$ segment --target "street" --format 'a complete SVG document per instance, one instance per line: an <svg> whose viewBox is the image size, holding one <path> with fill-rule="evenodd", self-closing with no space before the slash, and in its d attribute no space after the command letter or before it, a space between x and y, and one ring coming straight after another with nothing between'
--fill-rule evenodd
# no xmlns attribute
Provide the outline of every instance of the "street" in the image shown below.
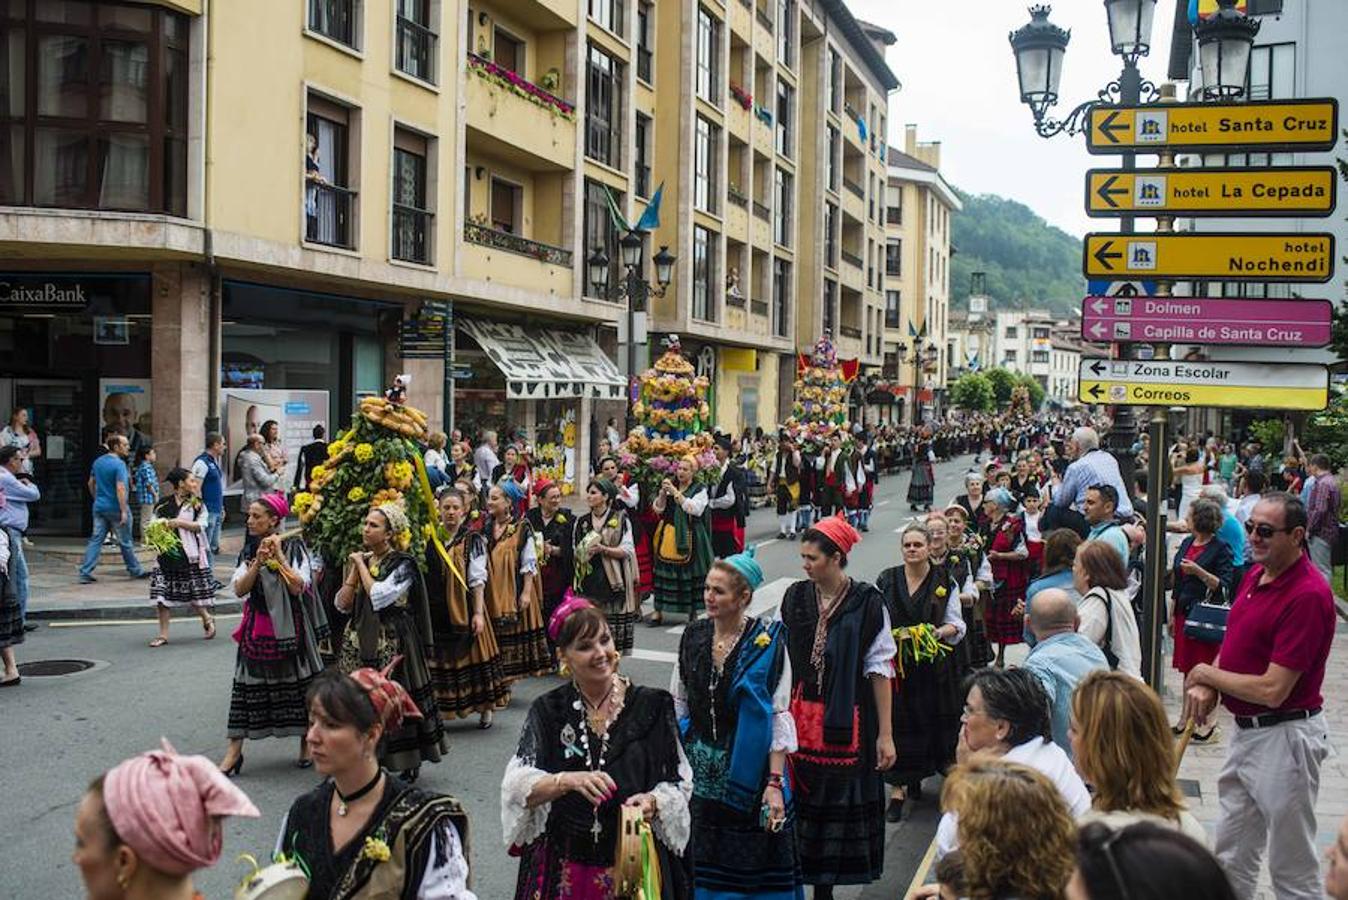
<svg viewBox="0 0 1348 900"><path fill-rule="evenodd" d="M2 894L18 898L80 897L80 876L70 861L74 812L89 781L122 759L155 746L162 734L181 752L221 758L235 646L228 638L238 618L221 616L219 639L203 643L196 621L175 619L169 645L152 651L145 645L154 632L153 621L44 624L21 648L23 661L80 659L96 661L94 668L64 677L25 677L22 689L5 693L3 750L6 817L0 823L0 842L9 849ZM451 750L445 762L424 767L419 785L458 796L469 812L474 888L483 900L507 898L513 891L517 864L502 848L498 785L531 701L555 685L552 679L533 679L518 685L509 709L497 715L493 729L479 732L476 717L449 724ZM244 770L237 781L263 813L259 820L229 819L221 864L199 874L195 885L208 898L228 897L247 866L233 861L241 853L270 854L281 819L294 798L314 784L319 775L292 767L299 749L297 740L246 743ZM936 791L929 786L926 801L908 805L909 820L890 829L884 881L865 889L839 890L838 898L895 898L905 892L931 841L937 818ZM879 482L871 531L851 556L849 572L866 581L898 561L896 530L910 515L903 501L909 475L904 472ZM754 511L748 526L749 542L758 542L766 580L754 601L754 613L773 612L786 586L801 576L793 544L775 540L775 517L771 508ZM656 628L638 627L636 655L622 661L622 669L639 683L667 687L682 628L672 625ZM936 499L943 505L957 494L970 457L937 465Z"/></svg>

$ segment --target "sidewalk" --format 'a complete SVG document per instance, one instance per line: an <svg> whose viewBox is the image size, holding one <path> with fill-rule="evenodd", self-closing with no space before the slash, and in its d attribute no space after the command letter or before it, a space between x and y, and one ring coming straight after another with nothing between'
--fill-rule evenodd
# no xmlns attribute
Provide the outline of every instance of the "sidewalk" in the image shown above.
<svg viewBox="0 0 1348 900"><path fill-rule="evenodd" d="M80 584L78 570L87 541L81 538L35 536L31 547L25 548L29 571L29 594L28 617L33 620L92 619L152 619L155 614L149 603L149 581L128 578L117 544L104 545L94 575L97 580L94 584ZM228 582L243 541L243 531L235 528L221 535L221 552L214 561L215 577L222 582ZM239 612L240 600L222 590L217 595L216 612L226 614ZM137 557L147 572L154 564L154 554L137 546ZM175 610L175 615L194 615L190 609Z"/></svg>

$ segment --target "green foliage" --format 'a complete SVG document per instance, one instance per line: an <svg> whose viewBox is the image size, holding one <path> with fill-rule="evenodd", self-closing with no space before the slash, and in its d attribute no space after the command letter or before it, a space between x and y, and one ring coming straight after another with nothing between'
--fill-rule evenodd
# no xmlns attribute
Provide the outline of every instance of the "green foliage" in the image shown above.
<svg viewBox="0 0 1348 900"><path fill-rule="evenodd" d="M1017 378L1016 383L1025 387L1028 391L1032 409L1037 410L1041 408L1046 396L1046 391L1034 377L1026 374Z"/></svg>
<svg viewBox="0 0 1348 900"><path fill-rule="evenodd" d="M977 372L964 374L954 382L950 390L951 402L957 408L972 412L989 412L995 409L996 402L992 383L985 374Z"/></svg>
<svg viewBox="0 0 1348 900"><path fill-rule="evenodd" d="M1299 441L1309 453L1322 452L1329 456L1333 467L1337 471L1348 465L1348 392L1340 391L1331 401L1327 409L1311 415ZM1348 491L1344 496L1348 500Z"/></svg>
<svg viewBox="0 0 1348 900"><path fill-rule="evenodd" d="M1269 418L1255 421L1250 424L1249 429L1251 435L1262 443L1266 453L1278 455L1282 453L1286 434L1284 421L1280 419Z"/></svg>
<svg viewBox="0 0 1348 900"><path fill-rule="evenodd" d="M951 257L950 291L952 304L961 309L966 309L972 271L986 272L986 293L1004 308L1024 305L1045 308L1059 315L1078 308L1087 286L1081 272L1081 240L1051 225L1021 203L994 195L970 195L956 190L965 207L952 216L952 242L959 251Z"/></svg>
<svg viewBox="0 0 1348 900"><path fill-rule="evenodd" d="M1010 402L1012 392L1017 382L1017 374L1003 368L992 368L983 371L993 389L997 407L1002 407Z"/></svg>

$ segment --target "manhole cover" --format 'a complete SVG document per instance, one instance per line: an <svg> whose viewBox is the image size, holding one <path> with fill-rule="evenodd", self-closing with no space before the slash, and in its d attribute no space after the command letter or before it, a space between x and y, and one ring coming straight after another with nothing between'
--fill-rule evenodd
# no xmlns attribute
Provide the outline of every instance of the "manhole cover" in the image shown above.
<svg viewBox="0 0 1348 900"><path fill-rule="evenodd" d="M94 668L95 662L90 660L74 659L54 659L52 660L42 660L20 663L17 668L22 677L51 677L68 675Z"/></svg>

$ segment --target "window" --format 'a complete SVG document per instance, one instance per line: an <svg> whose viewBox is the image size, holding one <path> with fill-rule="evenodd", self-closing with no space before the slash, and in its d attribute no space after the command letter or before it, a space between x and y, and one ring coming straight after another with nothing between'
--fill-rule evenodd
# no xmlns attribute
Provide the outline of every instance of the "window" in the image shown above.
<svg viewBox="0 0 1348 900"><path fill-rule="evenodd" d="M1247 14L1251 16L1258 15L1279 15L1283 12L1284 0L1248 0L1247 5Z"/></svg>
<svg viewBox="0 0 1348 900"><path fill-rule="evenodd" d="M1259 101L1290 98L1295 96L1295 43L1285 43L1252 47L1248 73L1247 98L1251 101Z"/></svg>
<svg viewBox="0 0 1348 900"><path fill-rule="evenodd" d="M889 239L886 243L886 274L890 276L901 277L902 273L902 239Z"/></svg>
<svg viewBox="0 0 1348 900"><path fill-rule="evenodd" d="M822 331L831 332L836 338L837 290L837 283L825 278L822 302Z"/></svg>
<svg viewBox="0 0 1348 900"><path fill-rule="evenodd" d="M1007 349L1005 353L1003 362L1009 364L1015 364L1017 360L1017 351L1014 349Z"/></svg>
<svg viewBox="0 0 1348 900"><path fill-rule="evenodd" d="M0 204L154 212L187 215L188 27L187 17L142 7L71 2L36 4L41 24L29 26L24 20L28 4L9 4L0 17L15 20L0 30Z"/></svg>
<svg viewBox="0 0 1348 900"><path fill-rule="evenodd" d="M793 157L793 116L792 111L794 90L783 81L779 79L777 83L777 95L775 128L776 138L776 149L779 154L789 158Z"/></svg>
<svg viewBox="0 0 1348 900"><path fill-rule="evenodd" d="M493 176L491 180L490 211L491 228L509 234L520 235L522 222L522 190L520 186Z"/></svg>
<svg viewBox="0 0 1348 900"><path fill-rule="evenodd" d="M824 228L824 260L826 265L836 268L838 263L837 254L838 250L837 227L837 206L831 202L825 201Z"/></svg>
<svg viewBox="0 0 1348 900"><path fill-rule="evenodd" d="M637 78L649 84L653 84L653 54L654 42L653 38L654 12L650 3L642 0L638 3L636 29L637 57Z"/></svg>
<svg viewBox="0 0 1348 900"><path fill-rule="evenodd" d="M828 67L827 71L828 85L829 108L836 113L841 113L843 105L842 63L841 58L836 50L829 48L828 53Z"/></svg>
<svg viewBox="0 0 1348 900"><path fill-rule="evenodd" d="M588 14L591 19L609 31L624 37L625 11L626 0L588 0Z"/></svg>
<svg viewBox="0 0 1348 900"><path fill-rule="evenodd" d="M794 13L792 0L777 0L777 13L778 61L790 68L794 68L795 63L794 52Z"/></svg>
<svg viewBox="0 0 1348 900"><path fill-rule="evenodd" d="M720 22L707 10L699 5L697 13L696 28L696 55L695 88L697 96L716 105L720 106L720 94L718 81L720 48L719 34Z"/></svg>
<svg viewBox="0 0 1348 900"><path fill-rule="evenodd" d="M1005 337L1008 339L1017 339L1017 326L1006 326L1005 331Z"/></svg>
<svg viewBox="0 0 1348 900"><path fill-rule="evenodd" d="M889 197L889 206L886 215L886 224L898 225L902 223L903 191L902 187L891 187L888 193Z"/></svg>
<svg viewBox="0 0 1348 900"><path fill-rule="evenodd" d="M718 195L717 170L719 135L719 129L699 115L696 120L694 186L694 201L697 208L714 213L718 212Z"/></svg>
<svg viewBox="0 0 1348 900"><path fill-rule="evenodd" d="M622 271L618 241L619 236L613 227L609 209L608 190L605 185L586 179L584 187L584 199L583 222L584 241L583 250L586 261L597 250L602 249L609 262L608 283L612 292L619 283ZM597 296L586 275L584 289L586 296ZM623 195L614 193L613 200L620 210L625 209ZM615 298L607 296L600 299L610 300Z"/></svg>
<svg viewBox="0 0 1348 900"><path fill-rule="evenodd" d="M651 150L650 143L652 136L652 121L648 116L637 112L635 124L635 192L638 197L649 198L651 191Z"/></svg>
<svg viewBox="0 0 1348 900"><path fill-rule="evenodd" d="M359 0L308 0L308 26L309 30L354 49L361 49L358 42L359 24Z"/></svg>
<svg viewBox="0 0 1348 900"><path fill-rule="evenodd" d="M428 161L428 142L425 137L396 128L394 135L392 219L392 237L391 254L394 259L431 264L431 227L434 217L427 204Z"/></svg>
<svg viewBox="0 0 1348 900"><path fill-rule="evenodd" d="M1036 340L1048 340L1050 336L1050 329L1046 327L1034 327L1032 330L1032 338Z"/></svg>
<svg viewBox="0 0 1348 900"><path fill-rule="evenodd" d="M778 167L775 171L774 225L774 239L777 244L787 247L791 246L791 235L792 213L791 209L793 180L791 175Z"/></svg>
<svg viewBox="0 0 1348 900"><path fill-rule="evenodd" d="M493 61L501 67L522 76L526 70L526 48L524 42L517 39L500 27L495 27L493 40L494 52Z"/></svg>
<svg viewBox="0 0 1348 900"><path fill-rule="evenodd" d="M886 303L884 316L885 328L896 329L900 327L900 318L901 292L896 290L886 291Z"/></svg>
<svg viewBox="0 0 1348 900"><path fill-rule="evenodd" d="M826 184L828 188L836 193L839 189L839 154L840 134L838 129L830 123L827 127L827 154L825 163L826 173Z"/></svg>
<svg viewBox="0 0 1348 900"><path fill-rule="evenodd" d="M312 94L308 97L307 138L312 150L306 159L305 186L306 239L312 242L348 248L353 247L355 237L353 224L356 193L349 188L349 157L352 110Z"/></svg>
<svg viewBox="0 0 1348 900"><path fill-rule="evenodd" d="M1032 363L1049 363L1049 351L1037 350L1032 351L1031 360Z"/></svg>
<svg viewBox="0 0 1348 900"><path fill-rule="evenodd" d="M778 337L788 337L788 300L791 289L791 266L789 262L778 258L773 259L772 312L773 334Z"/></svg>
<svg viewBox="0 0 1348 900"><path fill-rule="evenodd" d="M692 318L704 321L715 321L715 296L713 288L714 270L714 234L701 226L694 226L692 277L693 281Z"/></svg>
<svg viewBox="0 0 1348 900"><path fill-rule="evenodd" d="M875 178L873 173L868 173L867 182L868 218L874 222L876 215L876 203Z"/></svg>
<svg viewBox="0 0 1348 900"><path fill-rule="evenodd" d="M586 108L586 155L595 160L615 168L621 168L623 88L624 81L622 64L594 46L588 48L588 92Z"/></svg>
<svg viewBox="0 0 1348 900"><path fill-rule="evenodd" d="M435 83L436 35L432 29L431 0L398 0L396 27L396 65L398 70L428 83ZM500 57L500 46L498 37L497 59Z"/></svg>

